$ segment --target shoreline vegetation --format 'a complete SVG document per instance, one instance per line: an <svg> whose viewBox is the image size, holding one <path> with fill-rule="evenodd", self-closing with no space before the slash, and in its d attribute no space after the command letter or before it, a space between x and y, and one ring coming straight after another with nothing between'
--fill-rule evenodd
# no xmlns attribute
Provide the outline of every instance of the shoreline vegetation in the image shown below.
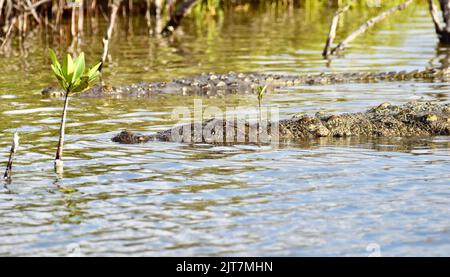
<svg viewBox="0 0 450 277"><path fill-rule="evenodd" d="M89 28L91 19L104 18L109 24L107 33L110 37L117 15L127 18L140 15L145 16L150 34L156 34L168 37L179 25L184 17L192 11L193 17L212 17L216 16L225 9L233 9L245 11L266 5L270 1L270 5L291 7L305 1L290 0L262 1L200 0L147 0L143 1L131 0L13 0L0 0L0 30L1 48L3 48L14 38L23 39L36 28L42 27L49 31L62 34L68 26L72 38L82 37L84 32ZM331 2L339 2L333 0Z"/></svg>
<svg viewBox="0 0 450 277"><path fill-rule="evenodd" d="M110 41L117 27L124 28L136 17L145 18L143 24L139 24L139 28L145 28L150 37L170 37L180 25L185 17L189 17L197 24L206 24L212 20L220 20L227 14L238 12L248 14L250 18L257 15L253 12L262 10L277 11L281 9L293 12L297 8L304 9L309 17L324 16L323 11L330 15L330 25L319 27L324 31L329 29L328 37L324 37L323 59L328 59L332 56L339 55L348 47L349 43L386 18L403 11L412 3L422 9L428 9L430 16L430 22L434 25L437 36L442 43L450 43L450 17L450 0L431 0L426 1L408 0L383 1L365 0L326 0L322 1L308 0L273 0L269 1L255 0L148 0L144 1L130 0L0 0L0 55L8 53L15 47L22 44L32 33L44 32L46 37L50 35L51 39L50 44L68 45L67 51L72 54L78 54L74 50L86 34L97 32L103 33L101 60L104 66L108 58ZM356 20L349 10L354 9L363 10L367 17ZM343 29L339 42L333 45L333 40L337 37L338 28ZM99 21L106 22L106 27L99 27Z"/></svg>
<svg viewBox="0 0 450 277"><path fill-rule="evenodd" d="M148 0L144 1L128 0L0 0L0 54L5 52L16 43L13 42L25 40L29 34L41 30L56 36L65 37L69 36L71 41L83 38L85 33L91 33L93 28L97 25L99 19L107 21L107 27L104 31L104 48L108 48L108 42L113 34L115 25L119 24L124 25L128 24L128 20L117 20L118 18L129 19L137 16L145 17L146 25L141 28L146 28L149 35L167 37L171 35L181 23L184 17L189 16L197 22L207 22L212 19L222 18L224 14L236 12L248 13L250 17L255 16L252 12L263 10L292 10L296 8L306 9L312 17L315 13L325 10L333 12L349 8L367 11L367 18L356 24L362 24L369 28L373 22L372 18L383 17L390 9L399 10L396 6L408 5L413 2L426 8L420 1L410 0L381 1L365 0L352 1L348 0L326 0L322 1L310 0L273 0L269 1L255 0ZM450 8L449 1L444 0L439 2L439 8L433 1L429 0L429 10L438 34L441 39L446 41L447 20L445 11ZM442 23L439 17L440 10L444 11ZM334 28L337 28L337 20L335 20ZM346 27L350 31L349 36L352 30Z"/></svg>

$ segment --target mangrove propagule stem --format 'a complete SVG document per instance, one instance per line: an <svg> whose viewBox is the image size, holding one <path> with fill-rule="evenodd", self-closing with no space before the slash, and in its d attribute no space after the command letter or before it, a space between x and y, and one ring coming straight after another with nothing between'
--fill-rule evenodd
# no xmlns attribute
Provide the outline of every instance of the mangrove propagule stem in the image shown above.
<svg viewBox="0 0 450 277"><path fill-rule="evenodd" d="M57 173L58 173L62 172L63 168L63 164L62 160L63 156L63 150L65 138L65 130L67 113L69 101L69 92L66 92L65 96L63 112L62 112L60 129L60 133L58 145L55 160L55 169Z"/></svg>
<svg viewBox="0 0 450 277"><path fill-rule="evenodd" d="M10 179L12 174L12 170L13 160L19 146L19 140L20 138L18 132L15 132L14 134L11 148L8 162L4 176L4 179Z"/></svg>

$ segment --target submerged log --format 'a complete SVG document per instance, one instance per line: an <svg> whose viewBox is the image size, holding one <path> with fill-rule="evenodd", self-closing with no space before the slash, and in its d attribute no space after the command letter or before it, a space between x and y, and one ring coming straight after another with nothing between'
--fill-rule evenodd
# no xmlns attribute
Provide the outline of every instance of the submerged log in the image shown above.
<svg viewBox="0 0 450 277"><path fill-rule="evenodd" d="M450 104L410 102L401 106L384 103L370 109L363 113L352 113L337 115L331 115L317 114L313 116L304 115L275 122L242 122L229 120L215 119L206 120L200 123L194 123L177 126L171 129L151 135L136 134L132 132L124 131L113 137L112 141L125 144L143 143L153 141L163 141L193 143L211 143L215 144L234 143L270 143L304 141L318 138L357 137L375 138L380 137L409 137L450 136Z"/></svg>

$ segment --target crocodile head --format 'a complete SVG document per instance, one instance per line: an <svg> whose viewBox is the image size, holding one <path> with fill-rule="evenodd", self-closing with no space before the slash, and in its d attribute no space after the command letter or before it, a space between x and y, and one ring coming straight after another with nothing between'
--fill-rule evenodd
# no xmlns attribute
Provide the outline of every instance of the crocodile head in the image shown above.
<svg viewBox="0 0 450 277"><path fill-rule="evenodd" d="M131 144L144 143L149 141L150 139L150 137L145 135L133 133L126 130L123 130L117 135L112 138L112 141L124 144Z"/></svg>

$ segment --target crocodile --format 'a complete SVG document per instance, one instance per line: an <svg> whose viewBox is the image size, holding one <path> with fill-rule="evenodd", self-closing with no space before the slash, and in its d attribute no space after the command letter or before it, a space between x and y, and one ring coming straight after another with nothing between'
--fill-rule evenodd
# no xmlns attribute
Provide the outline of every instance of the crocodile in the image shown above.
<svg viewBox="0 0 450 277"><path fill-rule="evenodd" d="M422 81L447 81L450 75L450 71L446 69L430 69L409 71L373 72L346 72L307 74L288 75L241 73L230 72L225 74L205 73L198 76L175 79L169 82L142 82L137 84L116 86L99 85L95 86L81 94L75 94L80 97L110 97L114 98L129 97L146 97L163 93L177 93L183 95L199 95L204 96L208 95L240 93L256 93L260 87L267 86L269 91L275 88L286 87L292 87L306 85L350 83L371 83L378 82L411 80ZM42 90L42 94L46 96L60 96L65 95L63 91L56 88L49 87Z"/></svg>
<svg viewBox="0 0 450 277"><path fill-rule="evenodd" d="M291 118L272 122L228 120L213 118L202 121L179 125L173 128L149 135L130 132L125 130L113 137L112 141L125 144L133 144L157 141L193 143L229 144L240 143L265 143L278 142L285 143L306 141L321 138L363 137L370 138L424 137L435 136L450 136L450 103L418 102L414 101L401 105L386 103L370 108L365 112L337 114L328 114L318 113L314 115L298 115Z"/></svg>

